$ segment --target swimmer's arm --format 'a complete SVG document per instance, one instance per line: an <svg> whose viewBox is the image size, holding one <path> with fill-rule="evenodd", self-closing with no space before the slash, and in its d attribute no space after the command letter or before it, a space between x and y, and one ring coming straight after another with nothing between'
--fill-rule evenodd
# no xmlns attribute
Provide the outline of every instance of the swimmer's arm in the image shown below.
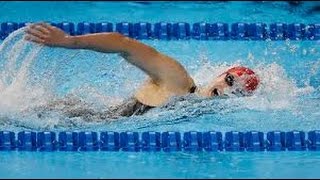
<svg viewBox="0 0 320 180"><path fill-rule="evenodd" d="M195 84L187 72L181 64L172 58L160 53L153 48L142 43L136 40L122 35L118 33L100 33L77 36L68 36L61 30L55 27L45 24L38 24L38 26L33 26L26 31L30 40L47 45L76 49L88 49L105 53L118 53L130 63L136 66L148 74L153 79L156 84L166 84L173 88L188 89Z"/></svg>

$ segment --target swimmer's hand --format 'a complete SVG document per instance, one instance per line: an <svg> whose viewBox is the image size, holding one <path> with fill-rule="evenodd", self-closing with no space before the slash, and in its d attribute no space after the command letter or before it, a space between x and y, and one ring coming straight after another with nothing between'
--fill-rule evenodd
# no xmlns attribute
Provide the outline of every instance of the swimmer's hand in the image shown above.
<svg viewBox="0 0 320 180"><path fill-rule="evenodd" d="M70 36L60 29L58 28L45 23L35 23L37 24L33 24L29 25L25 31L26 32L25 39L26 40L42 44L49 46L63 47L67 47L72 43L71 40Z"/></svg>

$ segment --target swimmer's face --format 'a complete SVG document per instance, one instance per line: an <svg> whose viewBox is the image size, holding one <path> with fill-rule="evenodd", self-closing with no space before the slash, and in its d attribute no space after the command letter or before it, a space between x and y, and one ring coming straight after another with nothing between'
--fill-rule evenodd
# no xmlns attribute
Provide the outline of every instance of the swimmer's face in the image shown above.
<svg viewBox="0 0 320 180"><path fill-rule="evenodd" d="M204 91L203 94L208 97L213 97L217 96L222 97L230 96L231 94L239 96L243 96L244 94L244 92L241 87L243 86L241 84L242 82L240 78L236 73L232 72L225 72L214 79Z"/></svg>

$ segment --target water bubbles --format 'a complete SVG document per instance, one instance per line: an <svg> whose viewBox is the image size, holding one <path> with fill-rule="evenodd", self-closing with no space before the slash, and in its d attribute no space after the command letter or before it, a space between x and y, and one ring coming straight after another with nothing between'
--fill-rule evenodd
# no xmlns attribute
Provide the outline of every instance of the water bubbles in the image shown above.
<svg viewBox="0 0 320 180"><path fill-rule="evenodd" d="M303 55L307 55L307 50L305 49L303 49L302 53Z"/></svg>
<svg viewBox="0 0 320 180"><path fill-rule="evenodd" d="M309 52L312 54L316 54L317 52L316 48L310 48Z"/></svg>

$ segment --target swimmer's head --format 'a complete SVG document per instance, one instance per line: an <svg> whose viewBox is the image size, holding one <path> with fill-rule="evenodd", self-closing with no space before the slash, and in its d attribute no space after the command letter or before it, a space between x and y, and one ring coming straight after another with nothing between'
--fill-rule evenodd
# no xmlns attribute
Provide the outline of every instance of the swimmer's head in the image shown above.
<svg viewBox="0 0 320 180"><path fill-rule="evenodd" d="M222 96L229 95L233 94L239 96L248 96L253 94L253 93L257 88L260 82L258 77L254 72L254 71L248 68L242 66L238 66L229 69L225 72L220 75L210 83L208 87L204 90L203 94L210 97L215 96Z"/></svg>

